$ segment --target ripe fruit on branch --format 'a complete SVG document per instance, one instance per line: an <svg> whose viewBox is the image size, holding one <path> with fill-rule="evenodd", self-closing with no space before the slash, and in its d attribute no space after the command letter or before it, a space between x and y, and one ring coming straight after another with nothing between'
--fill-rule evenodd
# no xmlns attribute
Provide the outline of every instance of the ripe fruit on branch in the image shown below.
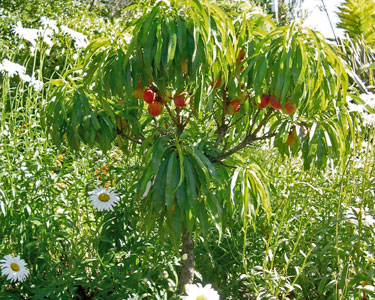
<svg viewBox="0 0 375 300"><path fill-rule="evenodd" d="M215 87L218 88L221 86L222 82L222 77L220 76L217 81Z"/></svg>
<svg viewBox="0 0 375 300"><path fill-rule="evenodd" d="M238 55L237 60L241 61L245 58L246 54L246 50L243 48L241 48Z"/></svg>
<svg viewBox="0 0 375 300"><path fill-rule="evenodd" d="M242 62L246 55L246 52L244 48L241 48L238 55L236 59L236 66L237 66Z"/></svg>
<svg viewBox="0 0 375 300"><path fill-rule="evenodd" d="M237 57L236 62L236 66L238 67L241 63L245 57L246 56L246 52L244 48L241 48ZM243 64L240 69L239 68L238 72L243 72L244 68Z"/></svg>
<svg viewBox="0 0 375 300"><path fill-rule="evenodd" d="M272 108L277 109L278 109L278 110L282 108L280 100L274 95L273 94L270 98L269 102Z"/></svg>
<svg viewBox="0 0 375 300"><path fill-rule="evenodd" d="M284 108L282 110L285 114L292 115L296 110L296 105L291 103L288 100L285 104Z"/></svg>
<svg viewBox="0 0 375 300"><path fill-rule="evenodd" d="M181 67L181 72L184 74L188 73L188 59L184 59L186 60L182 60L180 63Z"/></svg>
<svg viewBox="0 0 375 300"><path fill-rule="evenodd" d="M150 89L146 89L143 94L143 97L144 101L145 101L150 104L154 102L155 100L155 93Z"/></svg>
<svg viewBox="0 0 375 300"><path fill-rule="evenodd" d="M244 92L239 92L237 96L237 101L241 104L245 103L248 98L248 96L247 92L246 92L242 91Z"/></svg>
<svg viewBox="0 0 375 300"><path fill-rule="evenodd" d="M227 107L226 108L226 114L232 115L239 112L241 108L241 104L237 101L236 100L234 101L229 102Z"/></svg>
<svg viewBox="0 0 375 300"><path fill-rule="evenodd" d="M176 94L173 99L176 107L184 107L190 103L190 99L187 92L183 92L180 94Z"/></svg>
<svg viewBox="0 0 375 300"><path fill-rule="evenodd" d="M263 94L261 98L261 104L260 102L259 107L258 104L254 101L255 108L256 107L260 108L258 109L262 109L267 108L270 103L270 96L266 94Z"/></svg>
<svg viewBox="0 0 375 300"><path fill-rule="evenodd" d="M211 86L217 88L219 88L221 86L222 82L222 78L220 75L218 79L215 84L213 80L211 83Z"/></svg>
<svg viewBox="0 0 375 300"><path fill-rule="evenodd" d="M285 143L288 146L292 146L298 141L298 137L296 127L294 126L291 130L288 135L288 137Z"/></svg>
<svg viewBox="0 0 375 300"><path fill-rule="evenodd" d="M154 102L149 104L148 108L148 112L153 116L157 116L161 114L163 110L164 106L162 103L156 101Z"/></svg>
<svg viewBox="0 0 375 300"><path fill-rule="evenodd" d="M133 95L138 99L141 99L143 96L142 80L141 78L137 89L133 91Z"/></svg>

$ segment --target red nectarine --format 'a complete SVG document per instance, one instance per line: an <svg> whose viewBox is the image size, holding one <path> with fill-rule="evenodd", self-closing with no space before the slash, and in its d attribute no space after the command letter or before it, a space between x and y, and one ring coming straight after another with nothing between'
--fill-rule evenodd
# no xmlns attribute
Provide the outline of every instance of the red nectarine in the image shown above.
<svg viewBox="0 0 375 300"><path fill-rule="evenodd" d="M144 101L145 101L150 104L154 102L155 100L155 93L150 89L146 89L143 94L143 97Z"/></svg>
<svg viewBox="0 0 375 300"><path fill-rule="evenodd" d="M282 108L280 100L274 95L273 94L270 98L270 104L272 108L276 109L280 109Z"/></svg>
<svg viewBox="0 0 375 300"><path fill-rule="evenodd" d="M285 104L284 108L281 110L285 113L289 115L293 114L296 110L296 105L291 103L288 100Z"/></svg>
<svg viewBox="0 0 375 300"><path fill-rule="evenodd" d="M260 109L264 109L264 108L268 107L268 106L270 102L270 96L266 94L263 94L261 98L261 103L258 105L254 100L254 105Z"/></svg>
<svg viewBox="0 0 375 300"><path fill-rule="evenodd" d="M188 94L185 92L180 93L182 94L176 94L173 99L176 107L184 107L190 103L190 98L188 98Z"/></svg>
<svg viewBox="0 0 375 300"><path fill-rule="evenodd" d="M212 87L219 88L221 86L222 82L222 78L220 75L218 79L216 82L216 84L213 80L211 84Z"/></svg>
<svg viewBox="0 0 375 300"><path fill-rule="evenodd" d="M236 100L234 101L229 102L229 103L226 109L226 113L232 115L235 113L239 112L241 108L241 104L237 101Z"/></svg>
<svg viewBox="0 0 375 300"><path fill-rule="evenodd" d="M148 108L148 112L153 116L157 116L161 114L163 110L164 106L162 103L156 101L154 102L149 104Z"/></svg>
<svg viewBox="0 0 375 300"><path fill-rule="evenodd" d="M241 48L238 55L237 59L241 61L245 58L246 54L246 50L243 48Z"/></svg>

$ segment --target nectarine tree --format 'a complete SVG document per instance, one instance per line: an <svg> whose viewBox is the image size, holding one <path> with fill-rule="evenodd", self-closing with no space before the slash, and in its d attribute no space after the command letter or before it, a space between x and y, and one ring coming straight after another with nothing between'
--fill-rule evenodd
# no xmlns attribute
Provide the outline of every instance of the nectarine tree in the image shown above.
<svg viewBox="0 0 375 300"><path fill-rule="evenodd" d="M211 223L221 232L223 226L227 226L235 210L239 211L245 225L256 215L261 206L268 217L271 211L269 191L264 171L246 151L249 146L269 138L284 156L301 153L306 169L313 164L323 168L328 162L341 163L345 157L349 142L346 136L354 135L353 121L346 108L346 96L348 81L345 66L337 55L333 45L328 44L318 33L295 24L277 28L269 17L245 12L240 15L228 15L207 0L164 0L142 6L143 12L139 18L131 21L132 38L129 43L120 35L114 40L103 38L92 41L86 50L87 54L81 80L71 80L70 74L52 82L54 95L45 110L45 124L55 144L66 142L73 149L78 151L81 143L107 151L115 141L124 149L125 155L142 157L143 164L138 167L138 183L134 190L142 208L146 232L157 227L161 236L168 236L177 247L182 237L182 254L187 254L188 259L181 262L180 288L194 280L194 251L193 234L206 234ZM183 99L175 98L173 104L172 95L182 95ZM291 143L289 135L300 141ZM191 99L187 106L184 99Z"/></svg>

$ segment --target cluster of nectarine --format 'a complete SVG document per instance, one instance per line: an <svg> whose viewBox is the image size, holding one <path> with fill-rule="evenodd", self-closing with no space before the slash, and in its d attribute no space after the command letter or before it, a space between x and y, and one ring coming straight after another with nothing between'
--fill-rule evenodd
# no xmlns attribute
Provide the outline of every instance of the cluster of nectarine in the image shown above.
<svg viewBox="0 0 375 300"><path fill-rule="evenodd" d="M158 96L156 94L153 90L149 89L145 89L143 93L143 98L146 103L148 103L148 110L149 114L153 116L157 116L161 114L163 110L164 106L163 102L162 104L162 99Z"/></svg>
<svg viewBox="0 0 375 300"><path fill-rule="evenodd" d="M261 98L261 103L258 105L255 101L254 104L258 109L263 109L269 106L270 106L274 109L278 110L282 110L284 113L289 115L293 114L296 110L296 105L290 102L291 101L286 101L284 106L283 108L280 99L278 98L274 95L271 96L266 94L263 94Z"/></svg>
<svg viewBox="0 0 375 300"><path fill-rule="evenodd" d="M139 99L143 99L148 105L148 111L150 115L157 116L161 114L166 104L169 112L167 101L173 99L176 109L180 109L187 106L190 102L191 98L187 92L175 93L172 99L172 94L169 89L165 91L165 95L162 95L154 86L148 87L144 87L141 78L139 84L133 92L134 96ZM283 105L278 97L274 95L263 94L259 104L255 101L249 102L259 109L263 109L269 107L269 106L276 110L282 110L283 113L291 115L296 111L296 105L287 100ZM236 97L230 101L224 102L224 113L228 115L233 115L241 111L241 105L242 105L249 100L249 94L244 88L245 83L242 83ZM289 146L292 146L298 139L295 128L290 131L287 141L284 143ZM237 67L241 65L246 56L246 50L242 47L237 54L236 63ZM221 75L212 81L211 86L216 89L222 88L222 76ZM188 73L188 59L183 59L180 63L182 75ZM239 71L241 72L244 67L242 66ZM180 110L177 111L178 114Z"/></svg>
<svg viewBox="0 0 375 300"><path fill-rule="evenodd" d="M235 99L236 100L230 101L227 105L226 110L226 114L228 114L232 115L239 112L241 109L241 105L245 103L247 101L248 97L248 96L247 92L243 91L240 91Z"/></svg>
<svg viewBox="0 0 375 300"><path fill-rule="evenodd" d="M143 99L148 105L148 110L149 114L153 116L157 116L161 114L164 108L164 101L170 99L172 95L169 90L166 91L165 100L161 97L153 90L149 88L143 88L141 79L138 87L133 93L135 97L139 99ZM191 98L187 92L183 92L181 93L176 93L173 98L175 106L181 108L187 106L190 102ZM183 71L186 71L187 67L187 62L183 62L182 67Z"/></svg>
<svg viewBox="0 0 375 300"><path fill-rule="evenodd" d="M165 105L162 103L162 99L158 96L156 94L152 89L144 89L142 85L142 78L137 88L133 93L135 97L139 99L143 99L147 104L148 102L148 112L153 116L157 116L161 114Z"/></svg>

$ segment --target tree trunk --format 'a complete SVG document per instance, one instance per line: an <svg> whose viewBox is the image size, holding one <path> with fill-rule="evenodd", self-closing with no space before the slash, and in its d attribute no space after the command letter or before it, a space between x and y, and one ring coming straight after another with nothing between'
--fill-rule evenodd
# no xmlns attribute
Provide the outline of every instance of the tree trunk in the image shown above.
<svg viewBox="0 0 375 300"><path fill-rule="evenodd" d="M185 231L183 234L182 239L182 263L180 272L179 289L182 294L186 290L184 289L186 284L192 284L194 279L194 243L193 238L191 234ZM185 261L184 259L187 254L187 258Z"/></svg>

